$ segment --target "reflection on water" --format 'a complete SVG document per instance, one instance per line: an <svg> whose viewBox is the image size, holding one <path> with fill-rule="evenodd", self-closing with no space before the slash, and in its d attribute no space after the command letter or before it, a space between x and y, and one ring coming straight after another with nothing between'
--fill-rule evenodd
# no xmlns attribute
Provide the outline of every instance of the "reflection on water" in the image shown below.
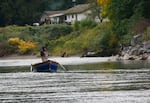
<svg viewBox="0 0 150 103"><path fill-rule="evenodd" d="M14 67L0 68L1 71L0 76L0 100L2 103L15 102L19 103L23 102L28 103L81 103L150 103L150 68L149 64L141 61L139 62L109 62L93 64L75 65L70 65L64 66L70 70L66 71L67 72L61 71L57 73L35 73L29 72L30 68L28 67Z"/></svg>
<svg viewBox="0 0 150 103"><path fill-rule="evenodd" d="M23 66L24 67L19 66L16 66L12 67L0 67L0 73L6 73L19 72L30 72L30 67L26 66L27 67Z"/></svg>

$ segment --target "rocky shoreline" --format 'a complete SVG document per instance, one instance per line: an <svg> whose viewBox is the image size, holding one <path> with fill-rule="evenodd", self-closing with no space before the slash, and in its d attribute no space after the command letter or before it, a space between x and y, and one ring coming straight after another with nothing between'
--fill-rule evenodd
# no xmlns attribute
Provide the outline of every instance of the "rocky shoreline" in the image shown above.
<svg viewBox="0 0 150 103"><path fill-rule="evenodd" d="M120 59L127 60L150 60L150 41L145 41L147 42L143 42L140 44L138 44L127 47L123 47L118 58Z"/></svg>

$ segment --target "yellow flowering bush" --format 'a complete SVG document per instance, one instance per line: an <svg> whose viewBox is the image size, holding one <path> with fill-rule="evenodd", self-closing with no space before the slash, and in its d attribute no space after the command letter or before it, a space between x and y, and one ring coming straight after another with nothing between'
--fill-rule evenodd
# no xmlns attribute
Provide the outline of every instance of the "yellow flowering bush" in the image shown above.
<svg viewBox="0 0 150 103"><path fill-rule="evenodd" d="M13 48L17 48L19 51L19 53L24 54L30 53L32 51L36 48L37 44L37 42L25 41L21 39L17 38L10 38L8 41L10 45L16 46Z"/></svg>
<svg viewBox="0 0 150 103"><path fill-rule="evenodd" d="M12 45L19 45L19 44L21 40L19 38L15 37L16 38L11 38L7 41Z"/></svg>
<svg viewBox="0 0 150 103"><path fill-rule="evenodd" d="M20 42L20 45L19 43L18 47L20 51L20 53L24 54L27 53L28 53L35 49L37 44L36 42L26 41L28 42L22 41L24 42Z"/></svg>

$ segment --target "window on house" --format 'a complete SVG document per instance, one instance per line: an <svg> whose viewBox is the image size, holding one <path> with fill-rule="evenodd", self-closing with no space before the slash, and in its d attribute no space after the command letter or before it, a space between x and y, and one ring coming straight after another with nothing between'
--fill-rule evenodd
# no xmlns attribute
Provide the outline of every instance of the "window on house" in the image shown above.
<svg viewBox="0 0 150 103"><path fill-rule="evenodd" d="M72 18L74 18L74 15L72 13Z"/></svg>
<svg viewBox="0 0 150 103"><path fill-rule="evenodd" d="M66 19L64 20L67 20L67 16L63 17Z"/></svg>

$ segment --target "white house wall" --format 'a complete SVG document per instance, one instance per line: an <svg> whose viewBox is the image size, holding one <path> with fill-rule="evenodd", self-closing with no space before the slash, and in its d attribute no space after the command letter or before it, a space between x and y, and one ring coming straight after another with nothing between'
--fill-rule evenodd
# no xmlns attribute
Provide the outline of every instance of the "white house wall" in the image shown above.
<svg viewBox="0 0 150 103"><path fill-rule="evenodd" d="M73 14L65 14L67 15L60 13L62 14L57 14L49 16L50 24L57 24L65 22L71 24L75 22L76 21L80 21L85 19L89 17L91 17L92 13L91 10L87 10L87 11L81 13ZM100 21L98 17L95 17L95 21L97 22L101 22Z"/></svg>
<svg viewBox="0 0 150 103"><path fill-rule="evenodd" d="M85 15L81 13L82 14L74 14L66 15L66 22L71 23L72 23L77 20L78 21L80 21L86 18L88 16L85 16Z"/></svg>
<svg viewBox="0 0 150 103"><path fill-rule="evenodd" d="M51 24L58 24L60 20L59 17L51 17L50 20Z"/></svg>
<svg viewBox="0 0 150 103"><path fill-rule="evenodd" d="M70 23L76 20L76 15L74 14L68 14L70 15L66 15L66 19L65 22Z"/></svg>
<svg viewBox="0 0 150 103"><path fill-rule="evenodd" d="M78 21L80 21L87 18L89 16L87 15L91 13L91 11L89 10L87 11L82 13L74 14L70 14L66 15L66 20L64 20L68 23L72 23L77 20Z"/></svg>
<svg viewBox="0 0 150 103"><path fill-rule="evenodd" d="M77 16L77 20L80 21L87 18L87 16L86 15L81 13L82 14L78 14Z"/></svg>

